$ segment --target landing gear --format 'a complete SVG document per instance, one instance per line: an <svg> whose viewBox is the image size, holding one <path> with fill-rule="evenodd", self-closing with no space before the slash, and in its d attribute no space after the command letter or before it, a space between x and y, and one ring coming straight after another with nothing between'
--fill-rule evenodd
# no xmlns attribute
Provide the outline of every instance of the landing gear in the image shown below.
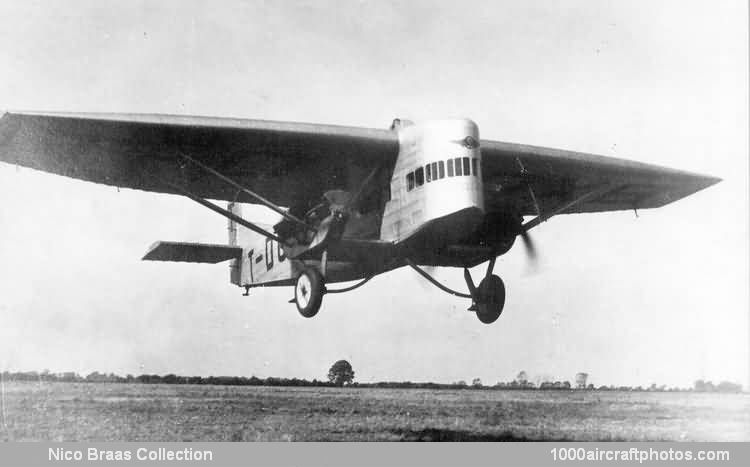
<svg viewBox="0 0 750 467"><path fill-rule="evenodd" d="M476 313L477 317L482 323L489 324L497 320L501 314L503 310L505 302L505 287L503 282L499 276L492 274L496 258L492 256L489 261L486 273L484 279L480 282L479 287L475 286L468 268L464 268L464 277L470 293L466 294L452 290L441 284L424 271L407 257L406 261L408 265L430 282L442 290L452 295L472 299L472 304L468 310Z"/></svg>
<svg viewBox="0 0 750 467"><path fill-rule="evenodd" d="M479 320L483 323L490 324L497 320L503 311L505 300L505 287L501 278L496 275L492 274L496 259L495 257L490 257L485 275L478 287L475 287L468 269L464 269L464 277L471 294L472 304L469 310L475 312Z"/></svg>
<svg viewBox="0 0 750 467"><path fill-rule="evenodd" d="M505 301L505 287L501 278L496 275L491 275L484 278L476 290L476 313L477 317L482 323L489 324L497 320L502 313Z"/></svg>
<svg viewBox="0 0 750 467"><path fill-rule="evenodd" d="M310 318L316 315L320 308L325 291L324 280L321 274L317 269L308 267L301 272L297 279L295 287L295 301L298 311L303 317Z"/></svg>

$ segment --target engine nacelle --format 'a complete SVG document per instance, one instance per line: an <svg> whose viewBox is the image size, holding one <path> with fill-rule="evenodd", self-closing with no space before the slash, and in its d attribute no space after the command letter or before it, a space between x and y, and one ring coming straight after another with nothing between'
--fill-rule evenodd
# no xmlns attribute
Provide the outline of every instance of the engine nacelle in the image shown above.
<svg viewBox="0 0 750 467"><path fill-rule="evenodd" d="M455 235L476 230L484 216L484 204L478 127L473 121L466 119L428 121L416 124L404 123L396 126L399 136L400 150L391 181L391 199L386 205L381 228L381 239L388 241L403 241L426 229L433 229L431 237L443 242L456 241Z"/></svg>

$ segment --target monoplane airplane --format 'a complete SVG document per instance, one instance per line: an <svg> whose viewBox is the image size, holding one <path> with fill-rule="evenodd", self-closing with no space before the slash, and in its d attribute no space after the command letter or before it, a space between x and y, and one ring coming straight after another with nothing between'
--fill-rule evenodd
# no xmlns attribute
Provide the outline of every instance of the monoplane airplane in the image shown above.
<svg viewBox="0 0 750 467"><path fill-rule="evenodd" d="M230 281L248 292L253 287L293 286L296 306L302 317L316 316L324 295L352 290L379 274L408 265L445 292L471 300L470 308L482 323L493 323L501 314L505 301L505 284L493 271L496 258L508 252L519 235L532 258L535 251L527 232L554 215L657 208L717 183L720 179L641 163L576 152L480 139L477 124L467 119L438 120L419 123L396 119L388 130L241 119L162 115L9 112L0 117L0 161L88 181L126 188L183 195L229 219L227 244L206 244L160 241L146 252L144 260L214 263L230 261ZM422 266L463 267L467 292L454 291L436 281ZM242 217L242 203L262 204L279 214L281 220L273 226L260 225ZM468 269L487 261L486 274L476 286ZM327 288L329 284L357 280L356 285L338 289ZM226 208L207 199L229 202Z"/></svg>

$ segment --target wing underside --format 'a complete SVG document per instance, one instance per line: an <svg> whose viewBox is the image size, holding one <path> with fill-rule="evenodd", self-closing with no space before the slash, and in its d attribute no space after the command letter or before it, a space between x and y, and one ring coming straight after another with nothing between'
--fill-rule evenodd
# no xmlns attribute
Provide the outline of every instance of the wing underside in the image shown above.
<svg viewBox="0 0 750 467"><path fill-rule="evenodd" d="M296 202L320 195L329 189L349 189L359 183L372 168L392 166L398 154L398 137L393 131L339 126L223 118L128 114L82 114L14 112L4 114L0 120L0 161L88 181L126 188L167 193L181 193L174 186L180 186L203 198L247 202L252 200L189 162L184 154L218 171L280 205L291 206Z"/></svg>
<svg viewBox="0 0 750 467"><path fill-rule="evenodd" d="M643 163L570 151L494 141L481 141L486 205L489 212L510 211L525 215L538 215L564 208L560 213L582 213L653 208L662 206L717 183L720 179Z"/></svg>

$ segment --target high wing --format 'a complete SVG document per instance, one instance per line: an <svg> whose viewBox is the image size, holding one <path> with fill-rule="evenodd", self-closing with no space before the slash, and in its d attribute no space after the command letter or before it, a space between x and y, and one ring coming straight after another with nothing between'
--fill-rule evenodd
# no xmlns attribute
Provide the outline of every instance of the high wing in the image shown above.
<svg viewBox="0 0 750 467"><path fill-rule="evenodd" d="M486 208L488 212L517 212L522 215L536 215L596 212L653 208L662 206L717 183L720 179L633 161L562 150L511 143L481 140L480 144L483 162L483 173Z"/></svg>
<svg viewBox="0 0 750 467"><path fill-rule="evenodd" d="M278 204L288 206L314 199L328 190L356 188L374 167L393 167L398 154L398 136L394 131L339 126L224 118L160 115L10 112L0 117L0 161L103 184L149 191L184 194L176 185L204 198L250 202L250 198L205 171L182 156L187 156L232 178ZM561 204L572 203L564 213L593 212L658 207L716 183L719 179L641 163L575 152L510 143L482 140L481 144L486 207L489 212L512 211L527 215L559 209Z"/></svg>
<svg viewBox="0 0 750 467"><path fill-rule="evenodd" d="M290 206L318 197L328 190L356 187L375 167L393 167L398 154L398 135L393 131L339 126L224 118L161 115L9 112L0 117L0 161L93 182L127 188L167 193L182 193L174 186L179 186L202 198L246 202L253 200L207 173L181 155L186 155L248 187L279 205Z"/></svg>

